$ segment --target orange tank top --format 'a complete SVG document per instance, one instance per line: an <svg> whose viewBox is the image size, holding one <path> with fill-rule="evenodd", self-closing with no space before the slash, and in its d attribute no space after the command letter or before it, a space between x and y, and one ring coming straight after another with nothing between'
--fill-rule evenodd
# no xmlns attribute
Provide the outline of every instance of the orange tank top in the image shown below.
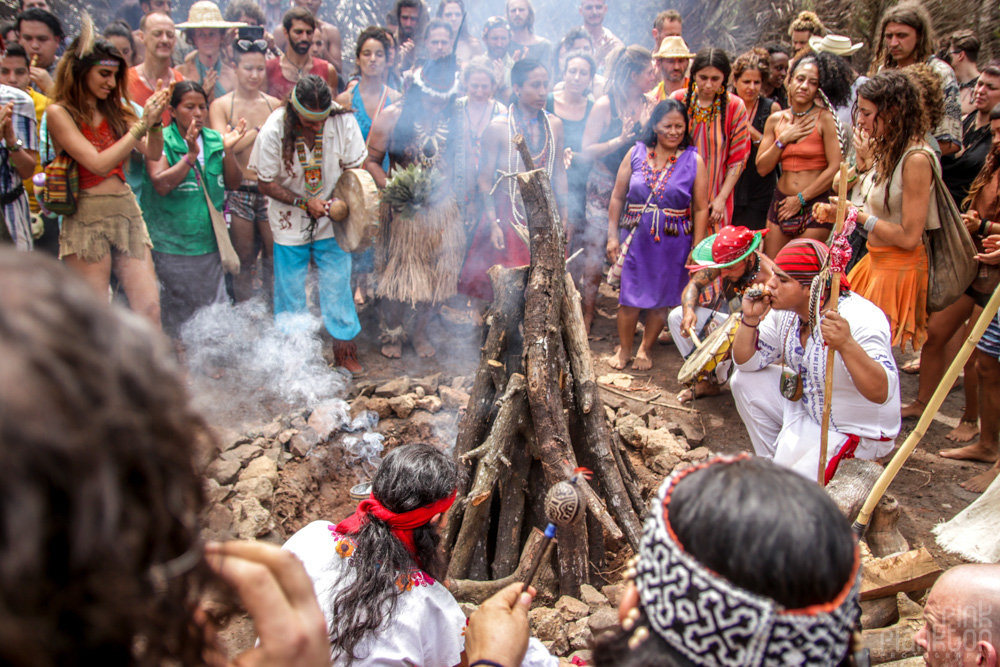
<svg viewBox="0 0 1000 667"><path fill-rule="evenodd" d="M788 144L782 152L780 162L783 170L792 172L809 171L818 171L826 169L828 165L823 140L819 133L817 124L810 134L797 142ZM775 131L775 137L787 122L782 118L777 124Z"/></svg>
<svg viewBox="0 0 1000 667"><path fill-rule="evenodd" d="M118 140L106 120L102 119L101 124L95 130L85 123L80 126L81 134L100 152L106 150L115 144ZM125 179L123 167L124 161L118 165L106 176L102 177L86 169L83 165L78 163L79 179L79 188L83 190L91 188L97 185L113 175L117 175L124 183Z"/></svg>

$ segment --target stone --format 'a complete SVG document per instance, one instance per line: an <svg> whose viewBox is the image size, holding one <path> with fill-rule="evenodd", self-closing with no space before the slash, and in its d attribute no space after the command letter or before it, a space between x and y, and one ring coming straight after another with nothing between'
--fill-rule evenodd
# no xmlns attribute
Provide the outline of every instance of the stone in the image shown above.
<svg viewBox="0 0 1000 667"><path fill-rule="evenodd" d="M394 413L401 419L406 419L412 413L416 406L416 402L412 395L408 395L397 396L389 399L388 402Z"/></svg>
<svg viewBox="0 0 1000 667"><path fill-rule="evenodd" d="M609 607L599 609L599 610L587 618L587 623L595 638L604 632L618 627L619 621L617 612Z"/></svg>
<svg viewBox="0 0 1000 667"><path fill-rule="evenodd" d="M590 613L597 611L600 607L609 605L608 598L591 585L587 584L583 584L580 588L580 599L588 606Z"/></svg>
<svg viewBox="0 0 1000 667"><path fill-rule="evenodd" d="M700 446L681 455L681 459L688 462L699 461L706 459L711 455L711 451L706 447Z"/></svg>
<svg viewBox="0 0 1000 667"><path fill-rule="evenodd" d="M350 415L351 419L356 418L361 413L369 409L369 398L364 396L359 396L352 401L350 405Z"/></svg>
<svg viewBox="0 0 1000 667"><path fill-rule="evenodd" d="M381 385L376 387L375 392L375 396L385 398L390 398L400 396L409 392L412 382L409 377L403 376L386 382Z"/></svg>
<svg viewBox="0 0 1000 667"><path fill-rule="evenodd" d="M540 641L553 641L562 636L564 637L564 621L562 615L557 611L550 608L540 607L529 611L528 616L533 633Z"/></svg>
<svg viewBox="0 0 1000 667"><path fill-rule="evenodd" d="M277 441L281 444L285 446L298 431L297 429L286 429L278 435Z"/></svg>
<svg viewBox="0 0 1000 667"><path fill-rule="evenodd" d="M231 484L235 481L242 467L239 461L231 460L218 459L210 464L207 470L207 475L221 485L227 485Z"/></svg>
<svg viewBox="0 0 1000 667"><path fill-rule="evenodd" d="M689 450L686 440L678 437L666 429L652 429L639 427L635 431L642 439L642 453L647 459L656 457L661 454L667 453L679 458Z"/></svg>
<svg viewBox="0 0 1000 667"><path fill-rule="evenodd" d="M440 385L441 373L437 373L420 378L413 378L413 385L423 390L426 395L436 394Z"/></svg>
<svg viewBox="0 0 1000 667"><path fill-rule="evenodd" d="M307 425L318 435L320 441L326 441L334 431L338 430L348 422L349 418L347 405L342 399L331 399L315 405L312 413L307 421Z"/></svg>
<svg viewBox="0 0 1000 667"><path fill-rule="evenodd" d="M298 430L302 430L306 428L307 425L304 417L300 415L293 418L290 423L290 426Z"/></svg>
<svg viewBox="0 0 1000 667"><path fill-rule="evenodd" d="M235 521L234 527L236 535L239 539L254 539L271 531L274 527L273 521L270 512L265 509L256 498L248 497L233 502L233 514Z"/></svg>
<svg viewBox="0 0 1000 667"><path fill-rule="evenodd" d="M202 520L208 535L212 539L232 539L233 513L223 505L218 504L210 507Z"/></svg>
<svg viewBox="0 0 1000 667"><path fill-rule="evenodd" d="M590 610L589 606L585 603L569 596L562 596L556 601L555 608L566 622L575 621L583 618L589 614Z"/></svg>
<svg viewBox="0 0 1000 667"><path fill-rule="evenodd" d="M232 487L238 495L255 498L264 508L270 509L274 493L274 487L267 477L257 477L239 481Z"/></svg>
<svg viewBox="0 0 1000 667"><path fill-rule="evenodd" d="M625 443L633 447L640 447L643 443L644 439L637 429L645 429L645 422L638 416L631 414L620 414L615 423L615 427Z"/></svg>
<svg viewBox="0 0 1000 667"><path fill-rule="evenodd" d="M428 395L420 398L416 402L416 408L422 410L432 413L436 413L442 409L442 401L437 395Z"/></svg>
<svg viewBox="0 0 1000 667"><path fill-rule="evenodd" d="M246 468L240 473L239 477L240 481L257 477L265 477L271 482L272 486L277 486L278 482L278 474L276 462L266 457L260 457L250 462Z"/></svg>
<svg viewBox="0 0 1000 667"><path fill-rule="evenodd" d="M679 457L670 453L662 453L647 461L647 467L654 472L663 475L669 475L681 461Z"/></svg>
<svg viewBox="0 0 1000 667"><path fill-rule="evenodd" d="M417 399L423 398L427 393L424 388L420 386L416 386L413 392L414 397Z"/></svg>
<svg viewBox="0 0 1000 667"><path fill-rule="evenodd" d="M609 406L605 404L604 406L605 414L607 422L613 425L615 420L615 413L613 409Z"/></svg>
<svg viewBox="0 0 1000 667"><path fill-rule="evenodd" d="M567 638L569 642L570 649L575 650L587 649L593 640L593 633L588 624L588 619L585 618L570 624L567 628Z"/></svg>
<svg viewBox="0 0 1000 667"><path fill-rule="evenodd" d="M622 584L613 584L602 587L602 592L605 597L612 608L618 608L625 590L625 586Z"/></svg>
<svg viewBox="0 0 1000 667"><path fill-rule="evenodd" d="M452 409L460 409L465 408L468 404L470 396L465 391L445 386L441 386L438 390L443 406Z"/></svg>
<svg viewBox="0 0 1000 667"><path fill-rule="evenodd" d="M575 664L592 664L592 650L588 649L575 650L566 658Z"/></svg>
<svg viewBox="0 0 1000 667"><path fill-rule="evenodd" d="M215 428L215 433L220 445L220 451L227 451L236 447L242 444L248 443L252 440L248 435L237 432L235 430L223 428Z"/></svg>
<svg viewBox="0 0 1000 667"><path fill-rule="evenodd" d="M304 457L321 441L321 437L309 427L293 436L290 440L288 444L289 451L294 455L300 457Z"/></svg>
<svg viewBox="0 0 1000 667"><path fill-rule="evenodd" d="M237 461L242 467L246 465L253 459L263 454L263 449L253 444L243 444L231 450L223 452L220 456L221 459L229 461Z"/></svg>
<svg viewBox="0 0 1000 667"><path fill-rule="evenodd" d="M223 503L229 498L233 491L230 487L220 485L214 478L206 478L203 482L203 486L206 500L208 505L219 504Z"/></svg>
<svg viewBox="0 0 1000 667"><path fill-rule="evenodd" d="M551 642L547 648L552 656L562 656L569 652L570 648L566 634L563 633Z"/></svg>
<svg viewBox="0 0 1000 667"><path fill-rule="evenodd" d="M274 440L283 429L283 427L280 421L274 421L261 427L260 432L261 436L269 440Z"/></svg>
<svg viewBox="0 0 1000 667"><path fill-rule="evenodd" d="M389 417L393 414L389 401L385 398L378 397L368 398L368 405L367 409L376 413L382 419Z"/></svg>

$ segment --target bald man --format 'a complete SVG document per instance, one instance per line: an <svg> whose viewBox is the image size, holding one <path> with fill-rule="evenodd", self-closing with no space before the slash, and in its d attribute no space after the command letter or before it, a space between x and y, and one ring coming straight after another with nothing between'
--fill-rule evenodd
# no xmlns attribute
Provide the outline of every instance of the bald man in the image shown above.
<svg viewBox="0 0 1000 667"><path fill-rule="evenodd" d="M915 635L914 640L924 653L924 659L929 667L997 667L1000 648L1000 564L973 564L957 566L942 574L931 590L924 611L925 626Z"/></svg>

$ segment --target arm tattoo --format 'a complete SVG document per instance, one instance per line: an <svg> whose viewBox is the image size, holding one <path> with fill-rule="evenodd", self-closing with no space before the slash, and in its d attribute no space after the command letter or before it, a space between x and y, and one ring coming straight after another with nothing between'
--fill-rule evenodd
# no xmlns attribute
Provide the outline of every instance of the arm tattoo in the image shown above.
<svg viewBox="0 0 1000 667"><path fill-rule="evenodd" d="M714 281L722 273L717 269L706 269L698 270L692 277L682 294L682 304L685 309L689 308L693 310L696 306L704 289Z"/></svg>

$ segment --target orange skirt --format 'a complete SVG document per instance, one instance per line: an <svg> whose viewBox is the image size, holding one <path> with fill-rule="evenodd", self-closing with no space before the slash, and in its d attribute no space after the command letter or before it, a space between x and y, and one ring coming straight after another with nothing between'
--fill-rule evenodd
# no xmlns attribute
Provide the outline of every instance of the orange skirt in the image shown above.
<svg viewBox="0 0 1000 667"><path fill-rule="evenodd" d="M868 244L868 254L853 268L848 277L853 291L878 305L888 317L891 325L892 345L903 349L908 341L916 352L920 350L927 337L928 260L925 247L922 242L915 250L908 251L895 247L878 247Z"/></svg>

